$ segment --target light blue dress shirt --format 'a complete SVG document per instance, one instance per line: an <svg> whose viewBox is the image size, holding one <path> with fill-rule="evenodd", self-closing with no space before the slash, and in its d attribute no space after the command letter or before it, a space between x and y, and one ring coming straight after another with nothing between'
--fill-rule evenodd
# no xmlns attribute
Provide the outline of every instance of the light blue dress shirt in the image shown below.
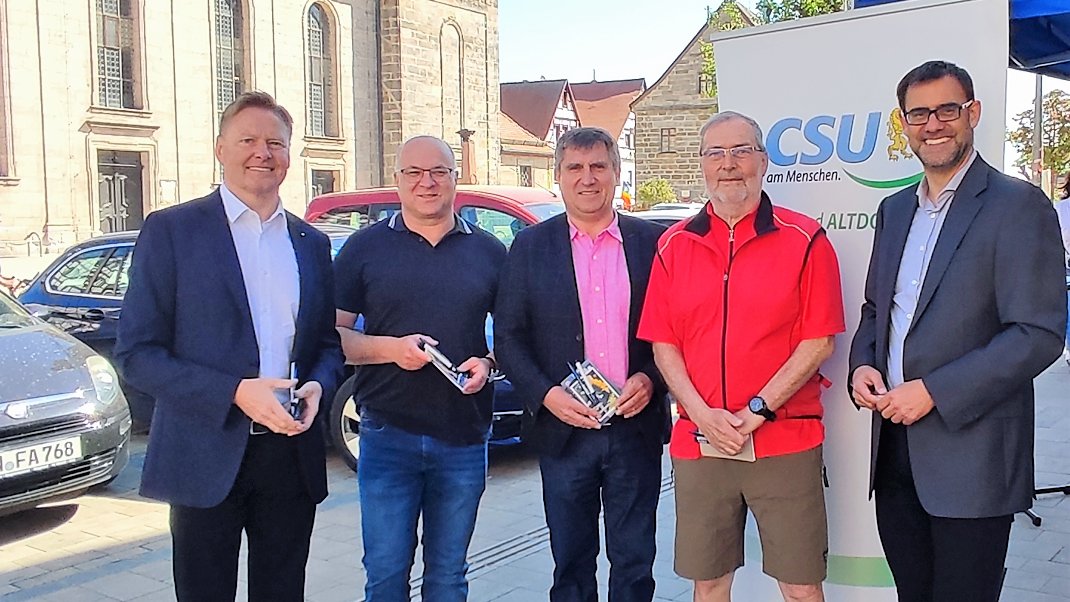
<svg viewBox="0 0 1070 602"><path fill-rule="evenodd" d="M891 390L904 382L903 352L906 338L913 320L928 267L942 227L958 187L978 156L974 150L969 159L940 192L934 202L931 198L927 178L923 179L917 190L918 204L906 241L896 280L890 316L888 359L888 385Z"/></svg>

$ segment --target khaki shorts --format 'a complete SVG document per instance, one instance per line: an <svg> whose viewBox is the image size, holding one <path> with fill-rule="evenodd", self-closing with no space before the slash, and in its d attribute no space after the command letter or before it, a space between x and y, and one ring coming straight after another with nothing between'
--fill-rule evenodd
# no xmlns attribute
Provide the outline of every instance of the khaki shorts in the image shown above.
<svg viewBox="0 0 1070 602"><path fill-rule="evenodd" d="M695 460L672 459L675 474L676 528L674 570L682 577L697 581L714 580L736 570L744 564L744 531L748 507L753 512L758 526L764 572L783 583L805 585L820 584L826 576L828 550L826 513L822 483L822 447L813 450L767 458L759 458L755 463L706 457Z"/></svg>

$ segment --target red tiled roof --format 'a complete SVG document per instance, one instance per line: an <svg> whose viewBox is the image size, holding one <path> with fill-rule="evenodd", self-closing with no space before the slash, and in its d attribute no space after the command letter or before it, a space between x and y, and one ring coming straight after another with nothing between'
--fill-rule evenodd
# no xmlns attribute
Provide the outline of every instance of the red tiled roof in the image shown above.
<svg viewBox="0 0 1070 602"><path fill-rule="evenodd" d="M502 111L499 122L501 144L503 152L510 152L516 154L521 154L543 156L553 156L554 151L546 142L541 140L523 128Z"/></svg>
<svg viewBox="0 0 1070 602"><path fill-rule="evenodd" d="M568 83L563 80L545 80L529 82L500 83L500 110L527 131L541 140L546 139L561 97Z"/></svg>
<svg viewBox="0 0 1070 602"><path fill-rule="evenodd" d="M576 111L580 121L585 126L600 127L609 132L614 139L619 138L631 112L630 104L645 90L645 80L640 79L603 82L593 82L577 84L570 84L575 101Z"/></svg>
<svg viewBox="0 0 1070 602"><path fill-rule="evenodd" d="M575 101L596 101L623 94L631 93L636 96L645 90L645 79L637 79L606 81L595 81L583 83L569 83Z"/></svg>

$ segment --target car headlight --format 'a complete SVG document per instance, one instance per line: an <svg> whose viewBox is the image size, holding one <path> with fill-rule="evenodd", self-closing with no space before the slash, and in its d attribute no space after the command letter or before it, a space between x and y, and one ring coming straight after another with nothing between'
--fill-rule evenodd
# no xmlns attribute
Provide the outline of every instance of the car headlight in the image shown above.
<svg viewBox="0 0 1070 602"><path fill-rule="evenodd" d="M119 403L122 399L121 391L117 374L107 360L99 356L91 356L85 361L92 380L101 409L107 409L111 406Z"/></svg>

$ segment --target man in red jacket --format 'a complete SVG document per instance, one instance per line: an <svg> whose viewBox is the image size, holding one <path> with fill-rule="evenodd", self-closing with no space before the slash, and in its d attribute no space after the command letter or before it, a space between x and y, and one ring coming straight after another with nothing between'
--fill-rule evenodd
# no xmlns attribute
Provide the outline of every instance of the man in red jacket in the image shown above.
<svg viewBox="0 0 1070 602"><path fill-rule="evenodd" d="M815 220L773 204L761 188L768 162L759 125L739 113L723 112L712 117L700 130L702 167L710 201L702 213L669 229L659 241L638 336L653 343L655 360L679 406L681 418L674 427L670 447L676 478L677 521L675 571L695 582L695 601L728 602L734 571L744 563L743 540L747 510L754 512L762 542L763 571L777 579L786 601L821 601L828 547L822 479L821 363L832 353L834 336L845 330L837 259L829 240Z"/></svg>

